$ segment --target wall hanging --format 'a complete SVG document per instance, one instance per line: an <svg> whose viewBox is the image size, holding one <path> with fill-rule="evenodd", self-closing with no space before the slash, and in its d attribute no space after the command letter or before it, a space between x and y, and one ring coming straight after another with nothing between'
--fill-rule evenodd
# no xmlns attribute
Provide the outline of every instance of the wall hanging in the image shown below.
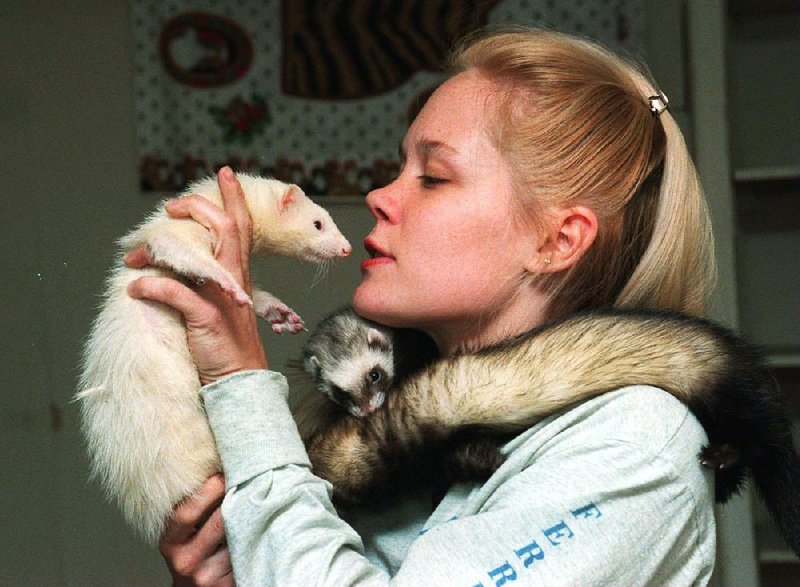
<svg viewBox="0 0 800 587"><path fill-rule="evenodd" d="M269 175L299 184L311 195L358 195L390 182L396 172L398 145L417 106L440 81L443 61L452 42L475 28L497 23L541 24L595 38L618 50L640 54L644 20L639 0L350 0L346 2L326 0L133 0L132 24L135 47L135 99L140 181L142 191L173 192L229 163L236 170Z"/></svg>

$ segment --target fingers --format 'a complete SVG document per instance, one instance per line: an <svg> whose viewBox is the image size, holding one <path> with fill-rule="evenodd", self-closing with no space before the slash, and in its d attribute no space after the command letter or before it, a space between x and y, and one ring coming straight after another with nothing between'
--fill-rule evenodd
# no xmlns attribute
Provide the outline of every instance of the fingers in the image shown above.
<svg viewBox="0 0 800 587"><path fill-rule="evenodd" d="M166 209L171 216L178 218L190 218L209 229L212 234L215 245L214 256L222 266L234 275L240 283L244 283L244 276L240 245L239 228L234 218L224 210L202 196L192 194L176 200L169 201L166 205Z"/></svg>
<svg viewBox="0 0 800 587"><path fill-rule="evenodd" d="M252 237L252 220L246 204L245 196L241 186L230 167L224 166L218 174L218 181L225 211L234 218L239 229L240 244L240 256L245 266L248 264Z"/></svg>
<svg viewBox="0 0 800 587"><path fill-rule="evenodd" d="M147 299L165 304L182 313L188 323L201 324L212 323L219 310L213 303L203 298L196 292L175 279L164 277L146 276L135 280L129 283L127 290L130 297L137 299Z"/></svg>
<svg viewBox="0 0 800 587"><path fill-rule="evenodd" d="M172 519L158 547L168 565L177 585L233 585L232 569L229 552L225 545L225 536L220 506L224 496L224 480L221 475L216 475L206 480L197 493L177 506Z"/></svg>
<svg viewBox="0 0 800 587"><path fill-rule="evenodd" d="M163 541L159 546L161 552L175 573L181 576L192 576L196 577L203 572L212 572L218 575L222 575L230 571L230 561L225 559L228 555L227 549L225 545L225 537L219 506L197 532L182 542L174 543Z"/></svg>
<svg viewBox="0 0 800 587"><path fill-rule="evenodd" d="M251 244L252 224L242 188L231 169L226 166L221 169L218 175L218 183L223 202L224 210L201 196L194 194L170 201L166 205L166 209L171 216L179 218L191 218L209 229L212 233L215 243L214 255L223 267L229 271L244 285L249 283L249 253Z"/></svg>
<svg viewBox="0 0 800 587"><path fill-rule="evenodd" d="M125 254L124 259L124 263L129 267L137 269L153 264L153 260L144 247L139 247L132 250Z"/></svg>
<svg viewBox="0 0 800 587"><path fill-rule="evenodd" d="M232 569L232 565L229 552L226 547L222 547L205 561L201 568L197 569L194 575L195 585L212 585L215 587L235 587Z"/></svg>
<svg viewBox="0 0 800 587"><path fill-rule="evenodd" d="M181 543L185 542L196 533L201 525L212 516L223 500L225 490L224 479L222 475L217 474L207 479L196 493L184 501L176 507L173 519L169 525L162 540L162 544Z"/></svg>

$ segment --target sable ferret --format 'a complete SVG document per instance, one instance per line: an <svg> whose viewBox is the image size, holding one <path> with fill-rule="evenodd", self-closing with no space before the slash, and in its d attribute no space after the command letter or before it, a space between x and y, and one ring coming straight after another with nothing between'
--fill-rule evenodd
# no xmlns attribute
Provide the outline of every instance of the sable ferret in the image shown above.
<svg viewBox="0 0 800 587"><path fill-rule="evenodd" d="M420 331L408 329L392 329L360 317L348 306L333 313L318 324L313 335L303 347L303 366L314 382L317 390L351 414L358 417L366 416L382 405L388 391L400 377L414 371L431 362L438 354L433 341Z"/></svg>
<svg viewBox="0 0 800 587"><path fill-rule="evenodd" d="M404 377L430 363L438 356L438 350L430 337L420 331L412 329L393 329L362 318L348 306L339 309L318 323L313 334L303 346L302 361L291 361L292 369L305 371L314 387L310 392L305 385L292 385L292 411L302 438L308 438L332 425L344 412L362 418L382 405L388 392L398 384Z"/></svg>
<svg viewBox="0 0 800 587"><path fill-rule="evenodd" d="M788 543L800 555L800 464L792 444L789 414L756 351L725 328L708 321L672 313L641 310L603 310L569 316L477 352L439 360L400 381L387 395L383 407L364 418L345 416L333 418L304 438L315 473L333 483L335 499L344 504L382 498L409 485L407 480L448 470L456 478L486 478L503 461L498 444L544 417L602 393L628 385L645 384L660 387L685 403L705 428L710 444L699 453L702 465L715 469L717 502L724 502L737 492L749 473ZM313 335L309 346L338 345L325 329ZM334 362L321 365L333 372L348 369Z"/></svg>
<svg viewBox="0 0 800 587"><path fill-rule="evenodd" d="M211 279L241 303L250 303L249 296L213 256L214 244L210 231L191 219L172 219L161 206L144 223L119 241L125 251L144 245L158 267L128 269L119 258L109 278L102 307L86 343L83 370L76 399L80 400L83 430L91 460L92 474L99 477L108 496L117 502L130 525L150 544L158 540L176 504L220 468L216 447L201 404L199 378L189 352L182 315L165 305L128 297L127 285L143 275L176 275L192 280ZM311 201L298 187L274 180L238 174L253 224L253 252L289 255L309 262L321 262L350 254L351 248L326 211ZM274 331L296 331L303 328L298 316L267 292L253 291L255 311L272 321ZM191 185L187 193L196 193L221 206L222 200L215 178L210 178Z"/></svg>

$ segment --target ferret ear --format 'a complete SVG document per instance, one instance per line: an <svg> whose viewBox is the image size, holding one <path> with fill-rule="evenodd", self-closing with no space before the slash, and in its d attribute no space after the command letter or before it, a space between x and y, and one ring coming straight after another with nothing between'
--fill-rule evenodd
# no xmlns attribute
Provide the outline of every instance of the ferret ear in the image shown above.
<svg viewBox="0 0 800 587"><path fill-rule="evenodd" d="M299 197L303 195L303 194L299 187L292 185L286 190L280 200L279 205L279 213L283 213L293 205L294 205Z"/></svg>
<svg viewBox="0 0 800 587"><path fill-rule="evenodd" d="M388 337L386 334L375 328L369 328L367 332L367 341L369 346L375 346L379 348L388 350L391 345Z"/></svg>
<svg viewBox="0 0 800 587"><path fill-rule="evenodd" d="M306 371L313 377L317 377L320 371L321 367L320 362L315 355L312 355L306 359L305 363Z"/></svg>

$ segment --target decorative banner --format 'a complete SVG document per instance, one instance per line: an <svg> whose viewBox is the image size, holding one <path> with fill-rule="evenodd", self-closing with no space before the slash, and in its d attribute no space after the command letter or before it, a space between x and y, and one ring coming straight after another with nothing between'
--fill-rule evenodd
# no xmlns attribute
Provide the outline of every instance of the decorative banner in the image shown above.
<svg viewBox="0 0 800 587"><path fill-rule="evenodd" d="M470 31L490 23L543 24L561 30L586 35L627 53L641 54L644 19L639 0L285 0L133 0L132 15L135 50L135 98L141 190L173 192L227 164L240 171L269 175L298 184L310 195L357 195L388 183L396 173L398 145L419 105L442 79L441 65L452 42Z"/></svg>
<svg viewBox="0 0 800 587"><path fill-rule="evenodd" d="M500 0L477 1L471 0L351 0L347 2L333 2L329 0L282 0L283 27L282 88L284 93L291 96L332 100L372 97L397 89L419 71L442 71L451 44L471 31L485 25L488 13Z"/></svg>

